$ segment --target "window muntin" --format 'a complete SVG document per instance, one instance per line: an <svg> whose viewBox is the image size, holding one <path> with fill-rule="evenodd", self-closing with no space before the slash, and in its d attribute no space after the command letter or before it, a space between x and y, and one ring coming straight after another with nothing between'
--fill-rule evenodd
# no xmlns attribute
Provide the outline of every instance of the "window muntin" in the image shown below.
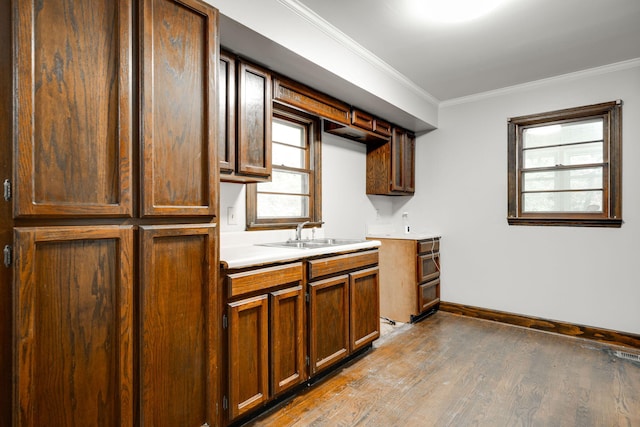
<svg viewBox="0 0 640 427"><path fill-rule="evenodd" d="M614 102L509 119L509 199L508 216L509 224L621 226L620 187L621 103Z"/></svg>
<svg viewBox="0 0 640 427"><path fill-rule="evenodd" d="M271 181L247 185L247 225L249 229L286 228L303 221L320 222L320 158L319 121L315 118L289 109L279 108L274 110L272 122L272 170Z"/></svg>

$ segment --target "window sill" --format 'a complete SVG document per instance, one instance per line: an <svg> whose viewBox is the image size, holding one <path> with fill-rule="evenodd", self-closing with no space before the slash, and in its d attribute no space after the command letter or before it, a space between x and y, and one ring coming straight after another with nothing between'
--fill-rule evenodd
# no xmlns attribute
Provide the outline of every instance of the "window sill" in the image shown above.
<svg viewBox="0 0 640 427"><path fill-rule="evenodd" d="M620 228L623 222L622 219L614 218L593 218L589 219L575 218L542 218L508 217L508 225L536 226L557 226L580 227L595 227L616 228Z"/></svg>

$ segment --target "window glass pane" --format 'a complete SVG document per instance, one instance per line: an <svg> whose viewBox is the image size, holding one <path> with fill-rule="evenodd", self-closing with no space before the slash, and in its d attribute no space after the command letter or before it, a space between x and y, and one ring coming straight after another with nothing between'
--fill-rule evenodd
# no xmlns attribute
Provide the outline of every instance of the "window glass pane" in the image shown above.
<svg viewBox="0 0 640 427"><path fill-rule="evenodd" d="M564 170L536 172L523 172L523 178L522 191L568 190L593 189L603 189L602 167L591 168Z"/></svg>
<svg viewBox="0 0 640 427"><path fill-rule="evenodd" d="M563 146L558 146L547 148L542 148L523 150L523 158L524 168L548 167L559 165L571 165L597 163L603 163L603 142L595 142L575 145Z"/></svg>
<svg viewBox="0 0 640 427"><path fill-rule="evenodd" d="M303 126L293 123L287 122L274 118L272 121L272 141L290 145L300 147L305 147L305 129Z"/></svg>
<svg viewBox="0 0 640 427"><path fill-rule="evenodd" d="M523 148L528 148L591 141L603 140L603 118L598 118L583 121L532 127L523 130Z"/></svg>
<svg viewBox="0 0 640 427"><path fill-rule="evenodd" d="M294 147L277 143L272 143L272 164L275 166L284 166L296 168L306 168L305 159L305 155L306 151L302 148Z"/></svg>
<svg viewBox="0 0 640 427"><path fill-rule="evenodd" d="M555 212L565 212L581 213L588 212L601 213L603 205L603 191L573 191L575 192L533 193L524 193L522 196L522 211L526 213Z"/></svg>
<svg viewBox="0 0 640 427"><path fill-rule="evenodd" d="M270 218L286 218L290 217L297 218L305 218L309 216L309 196L303 196L276 194L257 193L257 215L259 219Z"/></svg>
<svg viewBox="0 0 640 427"><path fill-rule="evenodd" d="M258 183L258 192L277 192L286 193L309 194L309 173L285 171L273 169L272 172L272 181Z"/></svg>

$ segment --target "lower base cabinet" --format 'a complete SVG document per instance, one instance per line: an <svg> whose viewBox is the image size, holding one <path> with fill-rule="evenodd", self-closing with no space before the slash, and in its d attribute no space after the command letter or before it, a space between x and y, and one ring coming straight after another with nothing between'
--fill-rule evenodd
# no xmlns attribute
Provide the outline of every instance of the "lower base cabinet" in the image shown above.
<svg viewBox="0 0 640 427"><path fill-rule="evenodd" d="M228 421L233 421L261 406L271 399L299 384L307 379L305 360L306 356L304 321L304 312L303 271L301 262L297 262L278 266L230 273L225 276L230 299L227 303L227 327L228 393L226 405L228 409Z"/></svg>
<svg viewBox="0 0 640 427"><path fill-rule="evenodd" d="M364 348L378 338L380 333L379 312L379 291L378 250L309 260L309 314L310 370L313 375L333 365L359 349Z"/></svg>
<svg viewBox="0 0 640 427"><path fill-rule="evenodd" d="M440 265L439 238L411 239L377 238L381 243L379 265L382 272L380 278L380 295L381 299L380 310L381 316L400 322L413 322L422 318L438 306L440 299Z"/></svg>
<svg viewBox="0 0 640 427"><path fill-rule="evenodd" d="M222 353L228 368L228 376L223 387L226 392L223 398L224 423L240 423L273 400L301 385L314 376L369 345L379 337L379 289L378 250L365 251L313 258L279 265L222 271L222 280L226 294L224 303L226 347Z"/></svg>

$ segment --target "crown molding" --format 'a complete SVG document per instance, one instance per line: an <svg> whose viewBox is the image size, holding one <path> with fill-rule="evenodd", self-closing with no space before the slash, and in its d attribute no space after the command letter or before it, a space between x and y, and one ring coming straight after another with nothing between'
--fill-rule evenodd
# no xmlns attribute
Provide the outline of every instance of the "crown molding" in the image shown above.
<svg viewBox="0 0 640 427"><path fill-rule="evenodd" d="M415 93L420 97L433 104L438 105L440 101L380 58L375 55L303 4L296 0L279 0L277 1L311 24L332 39L372 65L385 74L401 84L408 89Z"/></svg>
<svg viewBox="0 0 640 427"><path fill-rule="evenodd" d="M439 103L440 108L453 106L487 99L512 93L521 92L549 84L580 79L638 67L640 67L640 58L628 60L593 68L534 81L522 84L505 87L503 88L462 97L446 100Z"/></svg>

